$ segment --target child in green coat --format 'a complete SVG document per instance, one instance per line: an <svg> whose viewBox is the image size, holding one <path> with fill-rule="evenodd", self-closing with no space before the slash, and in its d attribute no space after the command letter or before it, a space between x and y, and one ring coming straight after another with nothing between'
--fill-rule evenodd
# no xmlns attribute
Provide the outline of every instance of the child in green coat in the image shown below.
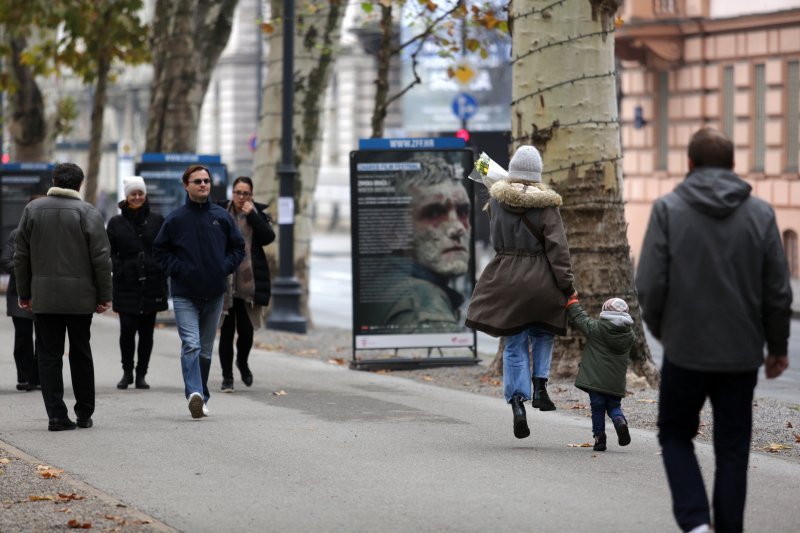
<svg viewBox="0 0 800 533"><path fill-rule="evenodd" d="M570 324L580 330L587 339L575 384L580 389L586 391L589 395L592 415L592 426L595 443L593 449L599 451L606 451L605 416L607 412L614 425L620 446L627 446L631 440L627 423L621 408L621 399L626 395L626 374L630 353L636 339L632 329L633 320L628 313L628 304L621 298L612 298L604 303L598 320L589 316L579 303L575 292L567 303L567 313Z"/></svg>

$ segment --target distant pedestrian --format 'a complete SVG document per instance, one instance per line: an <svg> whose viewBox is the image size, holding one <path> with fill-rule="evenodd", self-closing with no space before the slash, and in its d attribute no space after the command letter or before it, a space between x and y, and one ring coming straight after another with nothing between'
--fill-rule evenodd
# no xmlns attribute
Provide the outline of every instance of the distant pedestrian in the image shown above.
<svg viewBox="0 0 800 533"><path fill-rule="evenodd" d="M92 416L95 409L95 385L90 333L93 312L103 313L110 307L112 294L110 248L102 216L92 205L81 200L79 192L85 175L79 166L63 162L55 167L47 197L32 201L25 208L18 226L14 262L20 308L33 312L39 329L39 374L45 406L49 419L48 429L52 431L73 430L77 424L68 418L68 411L63 399L62 360L65 348L65 333L69 336L69 359L72 384L76 401L74 410L78 427L88 428L93 425Z"/></svg>
<svg viewBox="0 0 800 533"><path fill-rule="evenodd" d="M751 195L751 186L733 173L734 153L733 143L717 131L707 127L693 134L688 147L688 175L675 191L657 200L653 206L635 281L646 325L664 347L658 418L659 440L677 522L684 531L707 531L712 521L709 504L692 442L699 428L700 410L708 397L713 411L716 466L713 494L713 529L718 533L743 531L749 454L752 426L752 402L759 367L765 363L766 378L777 378L788 366L787 350L792 300L788 267L773 209L765 202Z"/></svg>
<svg viewBox="0 0 800 533"><path fill-rule="evenodd" d="M523 402L532 399L532 407L548 412L556 408L546 391L552 356L554 336L566 334L566 304L568 297L574 293L570 256L565 233L558 208L562 203L561 196L541 182L542 164L541 156L534 146L524 145L519 147L510 161L508 178L499 180L491 186L488 206L492 241L496 254L484 270L477 282L467 314L466 325L490 335L504 337L503 368L504 398L512 406L514 435L520 439L530 435ZM530 361L530 351L533 358L533 372Z"/></svg>
<svg viewBox="0 0 800 533"><path fill-rule="evenodd" d="M37 357L38 349L38 334L34 336L35 328L34 313L19 307L13 261L16 237L19 229L15 228L10 233L2 252L2 270L9 274L9 278L6 291L6 310L7 316L11 317L15 333L13 350L17 377L16 390L21 391L29 391L40 388Z"/></svg>
<svg viewBox="0 0 800 533"><path fill-rule="evenodd" d="M176 323L182 343L181 364L189 411L194 419L209 415L207 404L210 397L208 386L214 340L221 313L228 275L234 272L243 259L245 246L242 236L231 216L221 207L209 201L211 186L211 173L203 165L191 165L183 172L182 181L187 194L185 204L171 212L167 217L153 244L154 255L169 277Z"/></svg>
<svg viewBox="0 0 800 533"><path fill-rule="evenodd" d="M628 312L628 304L621 298L611 298L604 303L598 319L591 318L578 302L576 293L567 303L567 311L570 324L580 330L586 338L587 342L582 354L575 386L589 394L592 417L592 428L595 451L604 451L608 448L605 430L605 414L612 420L620 446L627 446L631 441L628 425L621 406L621 401L626 395L626 376L630 353L636 341L632 328L633 321Z"/></svg>
<svg viewBox="0 0 800 533"><path fill-rule="evenodd" d="M270 218L264 211L267 206L253 201L253 183L249 177L242 176L233 181L233 199L219 204L229 212L236 222L245 242L244 258L230 278L228 290L225 295L223 306L223 320L220 331L219 353L223 376L221 390L231 393L234 389L233 373L234 345L234 332L238 333L236 344L236 364L243 382L249 388L253 382L253 376L248 363L249 354L253 344L254 330L261 327L263 305L268 305L271 291L269 266L263 248L275 240L275 234L270 224Z"/></svg>
<svg viewBox="0 0 800 533"><path fill-rule="evenodd" d="M168 301L166 277L153 255L152 244L164 221L162 214L151 211L144 180L139 176L131 176L123 180L125 199L118 203L121 213L110 219L107 226L113 266L113 310L119 314L120 330L119 342L123 372L123 376L117 384L117 389L126 389L133 383L136 389L150 389L145 379L153 346L153 336L157 312L168 309ZM139 338L135 378L134 373L134 361L137 333Z"/></svg>

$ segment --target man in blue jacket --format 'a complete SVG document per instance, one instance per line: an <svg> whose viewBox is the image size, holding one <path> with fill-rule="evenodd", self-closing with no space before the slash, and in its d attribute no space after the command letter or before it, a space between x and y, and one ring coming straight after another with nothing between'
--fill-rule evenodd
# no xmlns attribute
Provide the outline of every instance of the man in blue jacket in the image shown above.
<svg viewBox="0 0 800 533"><path fill-rule="evenodd" d="M673 512L682 531L707 532L711 521L709 503L691 440L698 432L701 408L708 397L713 411L716 466L713 495L714 531L719 533L743 531L748 461L752 427L752 403L759 367L764 363L766 378L777 378L788 366L787 354L792 298L788 267L773 209L765 202L751 195L751 186L733 173L734 153L732 142L716 130L704 128L694 134L688 147L689 173L673 192L654 202L635 281L645 323L664 348L658 419L662 456L673 500Z"/></svg>
<svg viewBox="0 0 800 533"><path fill-rule="evenodd" d="M207 402L210 396L207 384L210 370L213 346L229 275L237 268L244 256L245 245L242 235L230 215L221 207L210 201L211 175L207 168L201 165L190 165L181 177L187 194L185 204L171 212L167 217L153 244L154 256L169 277L176 323L182 343L181 364L189 410L193 419L208 415Z"/></svg>

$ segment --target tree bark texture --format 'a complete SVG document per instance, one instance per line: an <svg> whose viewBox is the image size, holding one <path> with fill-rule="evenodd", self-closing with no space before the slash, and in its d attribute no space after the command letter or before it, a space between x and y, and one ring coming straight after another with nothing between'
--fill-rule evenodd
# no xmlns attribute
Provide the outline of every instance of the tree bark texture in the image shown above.
<svg viewBox="0 0 800 533"><path fill-rule="evenodd" d="M385 120L387 112L387 102L389 91L389 76L391 65L393 38L393 8L391 3L380 4L381 14L379 26L381 34L379 47L377 51L377 74L375 82L376 86L375 100L371 122L372 132L372 138L378 138L383 137Z"/></svg>
<svg viewBox="0 0 800 533"><path fill-rule="evenodd" d="M102 153L102 139L104 120L104 113L107 96L108 77L110 68L110 58L104 56L99 62L92 103L90 133L89 156L84 193L84 200L92 204L96 203L99 170Z"/></svg>
<svg viewBox="0 0 800 533"><path fill-rule="evenodd" d="M237 0L157 0L150 39L153 62L153 75L146 141L146 152L195 152L197 144L197 131L202 103L215 65L229 38Z"/></svg>
<svg viewBox="0 0 800 533"><path fill-rule="evenodd" d="M295 180L294 247L294 272L302 288L300 311L311 324L308 303L310 245L312 224L310 215L319 172L322 134L321 123L325 93L330 79L341 30L342 20L346 6L344 1L334 0L324 3L309 1L298 3L295 30L293 136L293 158L297 171ZM268 204L271 215L276 221L279 190L278 164L281 159L282 71L283 57L282 30L280 25L267 39L269 50L267 62L268 70L263 92L263 111L259 123L257 147L255 154L253 179L256 200ZM271 270L278 272L279 235L275 244L268 247L266 251ZM270 0L272 19L280 19L283 9L282 0Z"/></svg>
<svg viewBox="0 0 800 533"><path fill-rule="evenodd" d="M31 69L22 63L21 56L27 45L25 38L10 39L11 53L11 72L16 80L16 90L8 94L10 117L8 128L12 141L10 153L11 160L19 162L45 162L49 160L50 147L47 132L47 122L43 97Z"/></svg>
<svg viewBox="0 0 800 533"><path fill-rule="evenodd" d="M614 54L614 19L622 0L514 0L509 16L513 25L512 142L515 148L523 144L532 144L540 150L544 164L543 180L551 185L564 199L561 212L570 248L576 288L583 306L595 317L606 299L619 296L628 302L638 342L631 354L633 370L655 386L660 376L646 344L638 301L634 290L633 271L626 234L622 181L621 152L616 93L616 76ZM552 374L561 377L576 375L584 340L578 331L570 329L567 336L559 338L554 352Z"/></svg>

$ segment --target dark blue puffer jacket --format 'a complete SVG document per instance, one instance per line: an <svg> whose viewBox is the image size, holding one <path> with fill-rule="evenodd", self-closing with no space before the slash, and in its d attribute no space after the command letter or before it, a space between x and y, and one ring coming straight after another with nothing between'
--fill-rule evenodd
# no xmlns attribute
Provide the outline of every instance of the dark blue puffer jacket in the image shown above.
<svg viewBox="0 0 800 533"><path fill-rule="evenodd" d="M227 276L235 270L244 257L244 240L232 217L223 208L208 201L201 204L191 201L187 195L185 204L171 212L167 217L153 244L153 255L170 278L170 288L172 296L206 300L223 295L227 288Z"/></svg>

